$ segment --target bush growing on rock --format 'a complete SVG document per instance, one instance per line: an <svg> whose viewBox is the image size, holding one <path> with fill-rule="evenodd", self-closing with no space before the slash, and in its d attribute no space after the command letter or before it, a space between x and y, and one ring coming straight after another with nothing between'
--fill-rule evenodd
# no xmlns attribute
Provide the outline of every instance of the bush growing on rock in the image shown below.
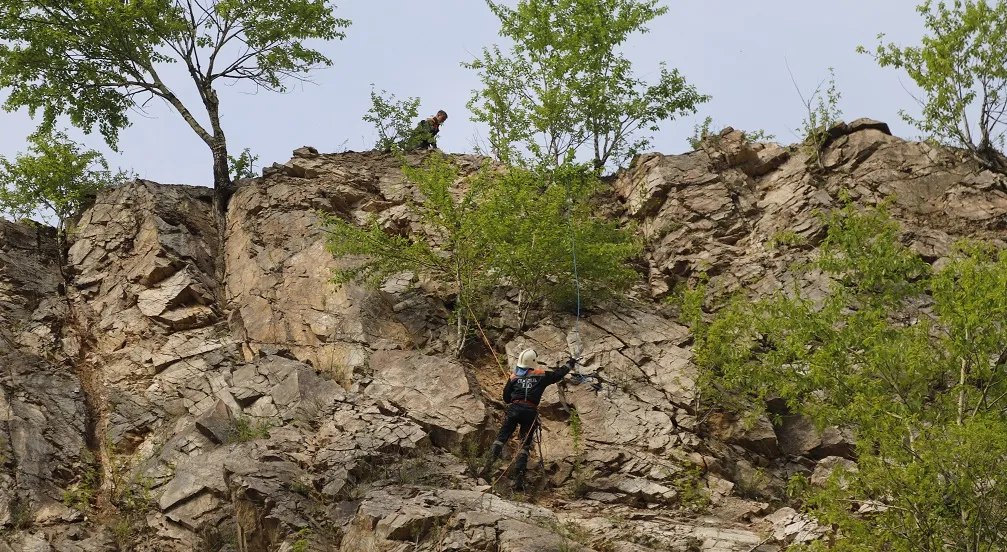
<svg viewBox="0 0 1007 552"><path fill-rule="evenodd" d="M811 511L836 530L839 541L832 550L966 551L1001 550L1007 529L1007 413L1007 253L981 243L959 243L948 263L936 271L899 242L899 229L883 208L858 213L851 207L827 218L829 232L815 265L833 277L829 295L817 302L802 296L798 288L754 302L735 300L709 323L702 323L696 300L690 302L705 396L726 407L764 412L767 398L783 397L792 412L854 430L857 440L857 470L832 477L825 488L804 496Z"/></svg>
<svg viewBox="0 0 1007 552"><path fill-rule="evenodd" d="M374 219L363 228L354 223L333 217L326 217L330 251L337 256L361 256L361 260L335 273L335 282L363 281L375 286L389 276L406 271L423 276L445 286L452 296L460 348L469 329L468 325L483 316L491 308L494 288L510 285L520 291L521 326L529 309L549 303L560 309L571 305L575 292L570 226L577 242L578 272L582 293L595 300L626 289L639 277L625 262L639 253L641 244L631 231L593 216L591 199L601 189L601 183L588 168L567 165L535 171L517 168L496 169L487 165L474 176L460 182L457 169L444 157L432 154L421 168L405 168L408 179L417 186L424 199L412 207L420 223L406 235L387 231Z"/></svg>
<svg viewBox="0 0 1007 552"><path fill-rule="evenodd" d="M370 94L371 106L361 119L373 125L378 135L378 140L373 148L378 151L386 151L401 150L401 146L410 136L414 128L414 122L417 117L420 98L416 97L410 97L396 102L395 95L383 90L379 93L372 88Z"/></svg>

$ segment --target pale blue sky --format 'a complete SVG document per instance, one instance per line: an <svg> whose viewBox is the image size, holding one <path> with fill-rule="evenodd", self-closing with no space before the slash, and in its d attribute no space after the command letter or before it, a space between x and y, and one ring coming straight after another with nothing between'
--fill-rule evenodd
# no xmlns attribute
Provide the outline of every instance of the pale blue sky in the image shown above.
<svg viewBox="0 0 1007 552"><path fill-rule="evenodd" d="M899 119L898 109L916 107L903 86L911 83L899 71L879 68L870 57L854 53L856 45L874 46L877 33L884 31L892 41L916 44L924 30L913 0L847 0L839 3L816 0L669 0L670 13L651 24L651 33L633 40L626 50L640 76L655 72L661 60L678 69L702 92L713 96L697 116L665 123L654 141L654 150L674 154L689 150L686 139L707 114L720 124L747 130L764 129L784 144L797 141L792 131L800 125L804 110L787 72L787 62L804 91L810 91L834 67L845 120L868 116L889 123L895 134L912 138L916 133ZM497 21L481 0L336 0L337 16L353 20L346 39L321 46L335 65L314 74L313 81L285 95L264 93L253 95L241 87L221 89L223 123L232 155L247 146L260 156L259 165L286 161L294 148L309 144L324 152L369 149L375 138L373 130L360 119L368 107L371 82L401 97L420 96L422 116L443 108L451 115L439 138L440 148L450 152L468 152L478 127L470 121L466 103L478 83L474 73L458 65L497 41ZM121 135L121 154L109 153L110 163L135 170L141 177L165 183L212 185L211 153L180 117L157 101ZM5 131L0 134L0 155L12 156L24 148L24 137L36 128L26 113L0 114ZM168 77L184 99L195 100L184 73L176 67ZM83 140L92 147L103 146L96 134Z"/></svg>

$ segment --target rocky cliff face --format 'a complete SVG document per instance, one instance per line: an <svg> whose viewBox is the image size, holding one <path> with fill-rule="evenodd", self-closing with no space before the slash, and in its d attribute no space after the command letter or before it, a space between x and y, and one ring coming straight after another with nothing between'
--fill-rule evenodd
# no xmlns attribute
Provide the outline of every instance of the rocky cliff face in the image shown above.
<svg viewBox="0 0 1007 552"><path fill-rule="evenodd" d="M904 224L904 239L928 261L940 262L957 236L999 239L1007 219L1005 181L942 150L892 137L883 123L863 120L834 128L819 171L795 148L749 143L729 130L688 155L646 155L612 181L623 219L638 221L647 244L647 275L632 299L588 315L578 324L584 364L607 382L601 391L575 384L545 395L542 471L530 469L542 489L527 496L512 494L505 480L492 489L470 475L503 410L497 396L505 378L488 355L454 358L443 296L406 274L375 290L327 282L338 262L325 251L319 211L364 221L373 213L388 230L416 230L407 202L417 196L393 157L376 154L323 155L304 147L289 162L241 184L230 203L227 228L216 228L208 189L139 182L104 193L77 223L62 271L53 235L43 229L0 223L0 355L0 462L0 551L173 550L397 550L666 550L769 551L818 535L816 526L783 505L785 478L794 473L824 473L851 455L850 434L835 428L820 432L800 417L742 426L725 414L697 419L690 334L664 299L681 282L706 272L714 292L769 293L793 281L790 265L813 254L824 230L814 212L837 207L841 191L868 205L895 194L894 213ZM486 329L513 362L519 349L534 345L546 365L565 360L575 322L567 315L539 313L527 330L518 333L503 316ZM810 273L799 282L812 294L827 282ZM458 165L473 171L480 159L457 155ZM579 427L563 405L577 406Z"/></svg>

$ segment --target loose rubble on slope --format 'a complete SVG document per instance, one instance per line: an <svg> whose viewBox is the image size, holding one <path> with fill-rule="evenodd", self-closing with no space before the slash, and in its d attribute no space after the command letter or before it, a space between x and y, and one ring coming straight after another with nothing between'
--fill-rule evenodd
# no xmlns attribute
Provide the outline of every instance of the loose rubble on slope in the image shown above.
<svg viewBox="0 0 1007 552"><path fill-rule="evenodd" d="M814 211L835 208L844 189L857 201L873 205L894 194L893 213L904 223L904 239L929 262L941 262L955 238L968 235L994 239L1007 220L1004 178L978 169L947 151L891 137L884 123L862 119L835 127L818 171L797 148L750 143L730 129L705 142L703 149L681 155L646 154L611 180L623 220L637 222L646 240L648 273L632 299L584 316L574 336L572 316L538 312L520 333L499 316L487 328L511 359L531 345L546 366L564 361L575 338L583 345L583 370L603 376L603 390L571 384L545 395L541 491L515 495L504 479L495 489L470 476L503 411L497 397L503 378L489 357L455 358L443 294L407 273L375 290L328 281L340 262L327 253L319 211L366 223L373 216L389 231L418 231L408 201L419 198L394 157L375 153L324 154L302 147L288 163L267 168L264 177L241 181L229 204L227 228L217 229L209 189L139 182L104 192L75 225L63 278L52 232L30 226L0 223L0 346L7 370L0 374L0 457L5 468L0 476L0 551L181 550L243 551L362 550L551 550L772 552L820 537L825 530L784 504L786 479L798 472L817 482L853 457L852 434L840 428L816 429L808 420L782 412L779 426L765 418L750 426L723 412L697 419L691 335L665 299L683 282L706 273L714 296L737 291L764 295L798 281L812 297L828 284L820 274L793 274L787 267L812 255L824 231ZM466 175L483 161L474 156L453 156ZM576 436L565 404L575 406L581 422Z"/></svg>

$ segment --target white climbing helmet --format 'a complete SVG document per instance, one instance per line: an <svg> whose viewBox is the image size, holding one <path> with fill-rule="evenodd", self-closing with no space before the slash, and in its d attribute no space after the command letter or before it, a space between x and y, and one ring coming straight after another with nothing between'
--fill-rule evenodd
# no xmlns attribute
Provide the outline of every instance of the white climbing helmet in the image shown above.
<svg viewBox="0 0 1007 552"><path fill-rule="evenodd" d="M531 349L526 349L519 354L517 365L518 368L529 369L534 369L536 365L537 353Z"/></svg>

